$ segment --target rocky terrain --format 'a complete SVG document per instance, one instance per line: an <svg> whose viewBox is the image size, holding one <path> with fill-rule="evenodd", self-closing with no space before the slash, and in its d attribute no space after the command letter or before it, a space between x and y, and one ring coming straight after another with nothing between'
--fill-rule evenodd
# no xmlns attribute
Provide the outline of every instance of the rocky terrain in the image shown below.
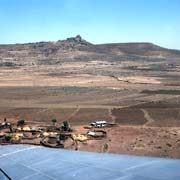
<svg viewBox="0 0 180 180"><path fill-rule="evenodd" d="M116 123L117 127L108 130L108 139L98 142L93 142L89 145L81 145L79 149L83 150L96 151L101 152L104 143L108 143L108 152L173 157L180 158L180 93L180 51L163 48L150 43L131 43L105 44L95 45L81 38L81 36L78 36L55 42L43 42L23 44L5 45L0 45L0 120L2 123L5 116L10 121L21 119L25 119L29 122L34 123L41 123L48 124L55 117L60 123L66 120L68 121L79 130L85 125L95 120L101 119Z"/></svg>

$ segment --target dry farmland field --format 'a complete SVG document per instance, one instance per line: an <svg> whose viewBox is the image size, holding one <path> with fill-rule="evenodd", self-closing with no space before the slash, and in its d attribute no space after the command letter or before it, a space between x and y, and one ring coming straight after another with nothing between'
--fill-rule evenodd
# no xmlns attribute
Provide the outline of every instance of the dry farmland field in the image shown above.
<svg viewBox="0 0 180 180"><path fill-rule="evenodd" d="M171 157L172 158L180 158L180 51L170 50L151 44L142 43L141 46L137 43L131 44L93 45L85 41L79 42L70 42L66 41L53 43L49 42L21 45L0 46L0 123L6 117L8 121L14 122L20 119L24 119L32 125L40 123L45 125L50 124L52 119L56 118L59 124L68 120L77 133L86 133L83 127L96 120L105 120L109 122L116 123L116 126L106 129L107 133L107 138L101 140L89 141L87 144L79 143L79 150L99 152L104 152L103 148L105 144L109 144L105 152L114 153L120 153L141 155Z"/></svg>

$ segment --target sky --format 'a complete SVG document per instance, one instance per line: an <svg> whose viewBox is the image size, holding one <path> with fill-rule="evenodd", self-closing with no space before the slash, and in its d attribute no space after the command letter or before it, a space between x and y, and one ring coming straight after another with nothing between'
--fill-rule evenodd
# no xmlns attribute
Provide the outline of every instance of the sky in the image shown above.
<svg viewBox="0 0 180 180"><path fill-rule="evenodd" d="M180 49L180 0L0 0L0 44L7 44L22 43L44 41L55 41L64 39L80 34L82 38L92 43L98 44L105 43L141 42L150 42L167 48L176 49Z"/></svg>

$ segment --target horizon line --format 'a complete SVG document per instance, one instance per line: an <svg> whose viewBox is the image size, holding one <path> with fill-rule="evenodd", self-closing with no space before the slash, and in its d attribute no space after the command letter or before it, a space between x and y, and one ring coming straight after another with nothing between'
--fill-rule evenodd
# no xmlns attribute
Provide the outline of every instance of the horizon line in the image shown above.
<svg viewBox="0 0 180 180"><path fill-rule="evenodd" d="M164 48L170 50L176 50L180 51L180 49L170 48L162 46L156 43L145 41L135 41L119 42L110 42L96 43L92 43L89 41L85 39L84 39L79 35L76 36L68 37L65 39L51 40L47 40L31 41L18 42L16 43L17 42L13 43L0 43L0 46L16 45L24 45L29 44L44 43L57 43L59 41L65 41L69 39L67 38L74 38L78 36L80 36L82 39L83 40L93 45L100 45L115 44L150 44L161 47L162 48Z"/></svg>

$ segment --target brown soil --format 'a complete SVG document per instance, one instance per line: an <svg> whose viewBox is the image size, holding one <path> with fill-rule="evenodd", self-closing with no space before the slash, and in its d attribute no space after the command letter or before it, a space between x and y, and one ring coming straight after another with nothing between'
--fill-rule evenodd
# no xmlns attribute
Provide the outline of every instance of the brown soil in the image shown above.
<svg viewBox="0 0 180 180"><path fill-rule="evenodd" d="M163 157L180 158L180 128L159 128L151 127L131 126L119 126L115 127L106 129L108 134L107 138L104 138L100 140L91 140L84 143L78 142L78 150L98 152L104 152L104 147L107 143L108 145L106 152L111 153L116 153L136 155L152 156ZM84 132L86 131L82 129L82 126L75 126L76 132L86 133ZM69 147L74 149L74 146Z"/></svg>
<svg viewBox="0 0 180 180"><path fill-rule="evenodd" d="M75 44L71 48L68 44L64 47L63 42L56 43L41 43L25 45L5 46L1 46L1 51L0 58L2 61L0 68L0 123L6 117L8 121L15 122L20 119L25 119L30 126L35 126L42 125L46 126L52 124L51 119L57 119L57 125L60 127L62 122L66 120L70 122L76 133L86 133L87 129L82 129L94 120L106 120L110 122L114 122L118 125L107 129L107 137L100 140L90 140L85 143L78 143L78 149L87 151L131 154L153 156L160 156L176 158L180 158L180 99L179 88L180 66L179 51L166 51L150 44L137 44L115 45L104 45L90 46ZM64 147L68 149L76 149L71 140ZM156 47L157 51L152 50ZM35 143L40 142L37 139ZM151 51L147 51L150 47Z"/></svg>
<svg viewBox="0 0 180 180"><path fill-rule="evenodd" d="M90 108L86 109L88 108L82 108L84 109L80 109L74 116L69 119L69 122L74 125L85 125L97 120L104 120L108 121L109 120L108 111L107 109L102 109Z"/></svg>
<svg viewBox="0 0 180 180"><path fill-rule="evenodd" d="M146 110L148 111L150 116L154 119L154 123L153 121L152 126L164 126L169 127L167 126L172 126L177 127L175 126L180 126L180 108L152 108L150 109L150 108Z"/></svg>
<svg viewBox="0 0 180 180"><path fill-rule="evenodd" d="M146 123L147 121L147 120L144 116L144 114L142 110L140 109L122 108L124 109L113 109L112 112L113 116L115 116L115 122L119 124L126 125L142 125Z"/></svg>

